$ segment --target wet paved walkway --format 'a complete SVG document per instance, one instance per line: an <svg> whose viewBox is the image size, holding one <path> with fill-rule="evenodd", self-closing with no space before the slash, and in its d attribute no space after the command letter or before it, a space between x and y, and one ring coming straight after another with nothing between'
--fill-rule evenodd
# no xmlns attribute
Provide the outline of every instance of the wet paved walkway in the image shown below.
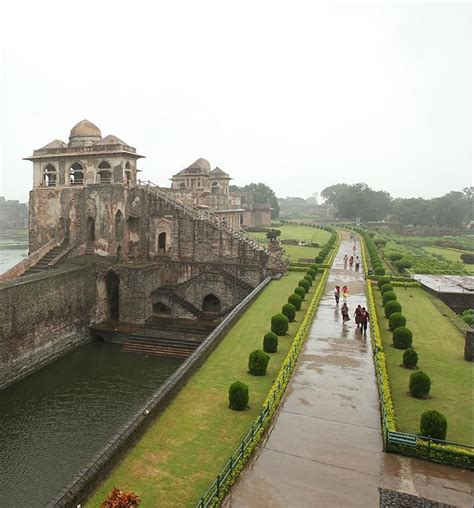
<svg viewBox="0 0 474 508"><path fill-rule="evenodd" d="M379 507L379 487L406 492L460 507L472 507L472 473L443 466L383 453L380 425L379 404L373 365L369 333L364 338L357 329L352 315L357 304L367 307L363 274L343 267L343 256L352 254L353 241L344 240L331 270L325 292L317 312L306 344L287 390L282 406L266 439L241 475L223 506L235 508L253 507ZM335 284L349 286L348 305L352 321L343 327L339 308L335 303L333 293Z"/></svg>

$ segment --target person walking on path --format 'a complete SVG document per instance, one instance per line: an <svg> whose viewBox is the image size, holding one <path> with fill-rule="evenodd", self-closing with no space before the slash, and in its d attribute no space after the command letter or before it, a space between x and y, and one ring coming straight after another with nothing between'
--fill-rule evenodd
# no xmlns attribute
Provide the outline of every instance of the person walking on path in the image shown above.
<svg viewBox="0 0 474 508"><path fill-rule="evenodd" d="M336 303L337 306L339 304L340 296L340 286L336 285L335 288L334 295Z"/></svg>
<svg viewBox="0 0 474 508"><path fill-rule="evenodd" d="M362 309L361 305L358 305L354 313L355 322L357 326L358 329L361 321L361 317Z"/></svg>
<svg viewBox="0 0 474 508"><path fill-rule="evenodd" d="M367 331L368 324L370 317L368 311L367 311L364 306L361 311L360 318L360 323L361 327L360 329L362 334L366 335Z"/></svg>
<svg viewBox="0 0 474 508"><path fill-rule="evenodd" d="M348 258L347 254L346 254L343 259L344 267L344 269L347 269Z"/></svg>
<svg viewBox="0 0 474 508"><path fill-rule="evenodd" d="M343 321L343 326L345 326L346 322L348 322L350 319L349 314L349 310L347 304L344 302L341 308L341 313Z"/></svg>
<svg viewBox="0 0 474 508"><path fill-rule="evenodd" d="M355 271L357 271L358 273L360 266L360 261L358 255L355 262Z"/></svg>
<svg viewBox="0 0 474 508"><path fill-rule="evenodd" d="M354 258L352 255L349 259L349 267L352 268L354 262Z"/></svg>
<svg viewBox="0 0 474 508"><path fill-rule="evenodd" d="M349 292L347 285L344 285L342 289L342 295L344 303L346 303L348 298Z"/></svg>

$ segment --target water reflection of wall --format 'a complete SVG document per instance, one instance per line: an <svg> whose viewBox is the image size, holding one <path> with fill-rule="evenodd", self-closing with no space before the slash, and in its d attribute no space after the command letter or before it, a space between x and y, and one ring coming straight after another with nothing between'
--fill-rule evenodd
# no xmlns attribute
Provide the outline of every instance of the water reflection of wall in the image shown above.
<svg viewBox="0 0 474 508"><path fill-rule="evenodd" d="M6 249L4 250L0 249L0 274L2 274L21 261L26 257L28 252L26 248L21 249Z"/></svg>

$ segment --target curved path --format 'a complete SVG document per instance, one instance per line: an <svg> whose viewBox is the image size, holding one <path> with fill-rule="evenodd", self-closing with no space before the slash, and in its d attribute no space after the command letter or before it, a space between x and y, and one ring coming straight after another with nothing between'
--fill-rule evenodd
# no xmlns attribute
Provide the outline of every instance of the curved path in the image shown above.
<svg viewBox="0 0 474 508"><path fill-rule="evenodd" d="M369 333L364 338L356 328L352 314L358 303L367 308L363 273L343 268L343 256L352 254L353 242L344 238L331 270L326 288L311 329L280 410L265 440L241 475L225 502L225 507L379 507L379 488L403 492L461 507L472 507L472 474L458 469L383 453L380 425L379 402L373 366ZM335 284L349 286L348 304L352 321L343 327L339 310L334 301L333 292Z"/></svg>

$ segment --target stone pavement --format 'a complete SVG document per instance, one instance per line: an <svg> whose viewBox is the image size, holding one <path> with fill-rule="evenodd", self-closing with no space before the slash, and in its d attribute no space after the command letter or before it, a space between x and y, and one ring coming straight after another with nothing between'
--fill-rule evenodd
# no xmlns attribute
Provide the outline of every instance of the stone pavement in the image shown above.
<svg viewBox="0 0 474 508"><path fill-rule="evenodd" d="M379 487L421 496L455 506L472 507L472 474L462 470L383 453L380 425L379 403L372 358L369 332L365 338L356 328L352 314L358 303L367 308L363 273L343 268L343 256L352 254L353 241L344 239L331 270L326 288L307 340L279 411L265 440L256 452L222 506L236 508L253 507L379 507ZM343 327L340 312L341 303L336 306L333 294L335 284L349 287L348 305L352 321Z"/></svg>

